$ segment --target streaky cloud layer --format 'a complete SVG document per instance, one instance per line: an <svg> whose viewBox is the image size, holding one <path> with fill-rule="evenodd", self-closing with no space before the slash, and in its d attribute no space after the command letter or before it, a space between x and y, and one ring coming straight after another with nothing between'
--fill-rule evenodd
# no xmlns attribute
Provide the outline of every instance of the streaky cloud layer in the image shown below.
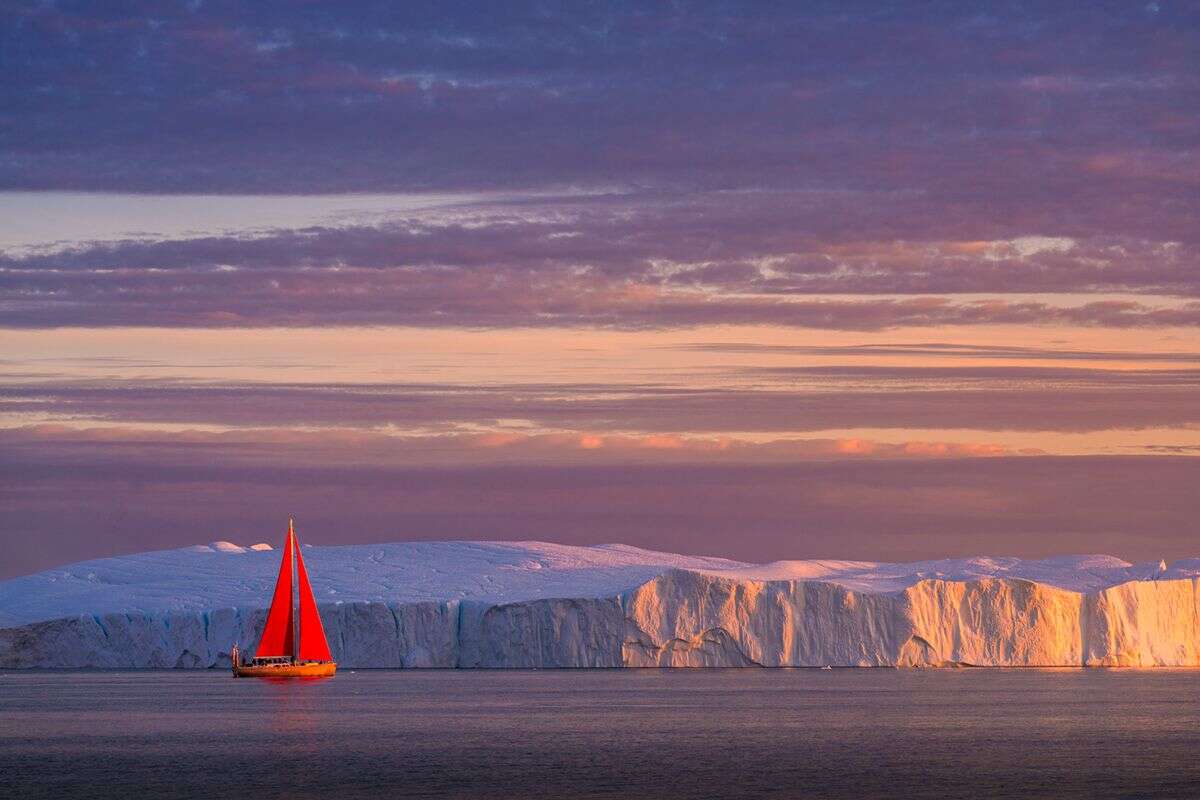
<svg viewBox="0 0 1200 800"><path fill-rule="evenodd" d="M17 4L0 24L7 76L0 97L13 122L0 137L0 188L295 195L360 191L425 193L431 205L379 217L377 198L363 198L363 218L288 229L269 208L242 230L188 238L175 223L141 238L26 247L0 255L0 323L10 327L404 325L453 327L586 326L639 329L716 324L763 324L864 332L906 326L1016 324L1127 327L1197 326L1198 164L1200 85L1195 69L1200 18L1192 5L1169 3L1103 9L972 3L916 9L869 3L733 7L705 1L645 9L610 3L558 10L521 2L503 11L473 3L422 10L352 2L330 9L266 3L252 11L219 2L171 7L135 3L116 8Z"/></svg>
<svg viewBox="0 0 1200 800"><path fill-rule="evenodd" d="M1200 463L1200 74L1200 6L1176 1L1119 5L826 3L508 4L253 3L15 3L0 12L0 208L0 262L0 576L85 557L222 539L259 540L286 507L325 543L441 537L614 541L757 560L801 556L909 560L958 554L1108 552L1134 559L1195 556L1194 488Z"/></svg>
<svg viewBox="0 0 1200 800"><path fill-rule="evenodd" d="M286 426L380 428L412 433L495 430L518 421L521 427L544 432L709 434L751 432L773 433L855 428L1092 432L1109 430L1200 425L1200 405L1191 401L1200 391L1200 370L1095 370L1025 367L768 367L736 368L730 377L752 377L752 385L720 385L708 374L707 385L652 383L600 384L570 383L466 385L450 383L401 383L341 384L226 381L28 381L0 388L0 419L11 423L34 415L44 422L75 421L216 426Z"/></svg>
<svg viewBox="0 0 1200 800"><path fill-rule="evenodd" d="M971 3L914 7L862 2L736 7L711 1L639 8L611 2L554 9L538 3L399 6L352 1L331 7L213 2L173 6L135 2L116 7L16 3L3 18L6 79L0 102L21 124L7 127L0 180L7 187L152 191L297 192L630 182L711 187L808 184L894 188L932 196L945 208L972 196L1002 217L1013 213L1142 218L1181 204L1194 210L1197 79L1194 69L1199 18L1193 3L1159 3L1096 7ZM1183 231L1183 207L1156 223Z"/></svg>
<svg viewBox="0 0 1200 800"><path fill-rule="evenodd" d="M450 327L604 327L636 329L724 324L760 324L847 330L874 330L908 326L1015 324L1065 324L1122 327L1196 326L1200 318L1195 242L1147 240L1073 224L1073 237L1030 237L1022 225L963 221L948 227L938 209L893 202L876 209L868 198L842 204L805 193L745 192L727 196L691 196L666 203L656 196L626 195L531 203L488 201L380 223L269 230L190 238L147 237L0 253L0 301L9 327L149 325L239 327L375 324Z"/></svg>

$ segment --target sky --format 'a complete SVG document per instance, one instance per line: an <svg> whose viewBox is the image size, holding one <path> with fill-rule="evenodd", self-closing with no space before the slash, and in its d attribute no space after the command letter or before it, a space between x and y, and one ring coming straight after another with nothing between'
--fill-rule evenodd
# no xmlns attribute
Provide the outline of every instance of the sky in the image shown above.
<svg viewBox="0 0 1200 800"><path fill-rule="evenodd" d="M87 558L228 539L242 544L279 539L289 514L306 542L332 544L424 539L537 539L576 544L613 543L757 561L791 558L909 559L1102 552L1133 560L1200 556L1200 225L1200 2L1065 3L441 3L0 2L0 579Z"/></svg>

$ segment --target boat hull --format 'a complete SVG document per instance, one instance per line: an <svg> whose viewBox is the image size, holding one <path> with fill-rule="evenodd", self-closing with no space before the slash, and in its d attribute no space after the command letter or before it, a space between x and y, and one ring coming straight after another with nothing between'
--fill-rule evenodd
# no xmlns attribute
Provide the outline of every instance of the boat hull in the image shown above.
<svg viewBox="0 0 1200 800"><path fill-rule="evenodd" d="M234 677L285 678L315 678L330 677L335 674L337 666L336 662L312 662L308 663L259 665L238 665L233 668Z"/></svg>

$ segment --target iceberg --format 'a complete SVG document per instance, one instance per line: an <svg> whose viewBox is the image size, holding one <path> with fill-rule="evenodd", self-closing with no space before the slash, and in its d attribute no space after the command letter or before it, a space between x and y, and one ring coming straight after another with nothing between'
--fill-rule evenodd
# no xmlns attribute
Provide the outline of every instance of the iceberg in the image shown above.
<svg viewBox="0 0 1200 800"><path fill-rule="evenodd" d="M438 542L304 548L333 657L347 668L819 667L917 667L1200 666L1200 559L1132 564L1107 555L1063 556L1049 559L969 558L897 564L830 560L786 561L758 564L651 551L623 545L571 546L539 542ZM253 646L262 628L279 558L268 546L219 543L88 561L0 582L0 668L228 668L231 645Z"/></svg>

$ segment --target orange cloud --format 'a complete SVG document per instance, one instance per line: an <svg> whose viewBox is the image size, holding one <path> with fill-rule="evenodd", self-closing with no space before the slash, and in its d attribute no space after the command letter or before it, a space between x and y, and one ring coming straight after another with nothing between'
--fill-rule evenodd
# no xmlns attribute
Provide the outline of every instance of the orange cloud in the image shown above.
<svg viewBox="0 0 1200 800"><path fill-rule="evenodd" d="M542 433L493 432L462 434L394 435L373 430L334 428L313 431L287 428L250 428L220 431L190 429L169 431L121 426L78 428L63 424L42 424L0 430L0 443L16 447L110 448L116 454L153 447L167 459L172 455L184 461L200 449L238 462L335 464L344 463L392 465L497 463L502 462L546 463L636 462L693 463L771 463L830 458L955 458L1042 454L1029 449L1013 450L998 444L927 441L888 442L861 438L779 438L764 440L660 434Z"/></svg>

